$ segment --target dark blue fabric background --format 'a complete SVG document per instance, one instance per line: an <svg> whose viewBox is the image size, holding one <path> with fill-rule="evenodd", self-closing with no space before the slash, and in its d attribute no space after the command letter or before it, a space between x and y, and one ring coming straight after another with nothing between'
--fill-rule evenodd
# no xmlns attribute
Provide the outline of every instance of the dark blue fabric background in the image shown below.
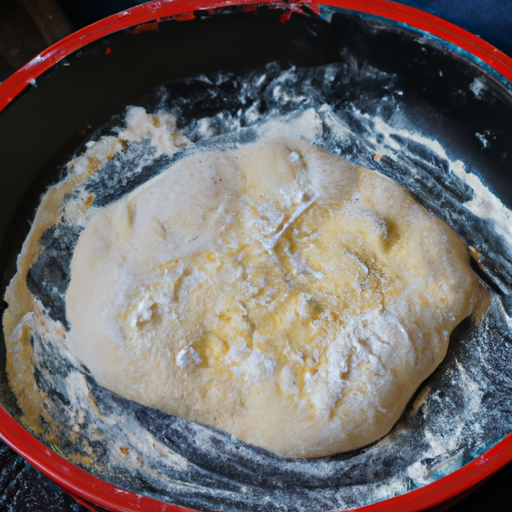
<svg viewBox="0 0 512 512"><path fill-rule="evenodd" d="M492 44L505 53L512 57L512 0L400 0L400 3L421 9L436 15L461 27L479 36L486 41Z"/></svg>

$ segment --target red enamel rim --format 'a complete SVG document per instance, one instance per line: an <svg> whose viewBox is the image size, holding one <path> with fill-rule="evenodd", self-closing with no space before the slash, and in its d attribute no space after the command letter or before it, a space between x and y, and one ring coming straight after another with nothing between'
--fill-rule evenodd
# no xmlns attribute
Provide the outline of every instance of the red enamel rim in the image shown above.
<svg viewBox="0 0 512 512"><path fill-rule="evenodd" d="M161 1L156 0L119 13L87 27L65 38L43 52L0 84L0 112L34 80L62 59L86 45L120 30L170 17L176 17L184 21L194 18L193 11L244 5L268 5L292 10L306 4L317 13L320 5L299 0L294 3L283 4L265 0L186 0ZM142 510L149 512L186 512L190 509L168 504L121 489L94 476L72 464L35 439L35 438L0 406L0 438L35 467L84 503L83 500L107 509L120 512L134 512ZM465 50L485 63L512 83L512 60L497 49L474 35L438 17L414 8L385 0L323 0L322 5L330 6L368 14L395 21L434 35ZM498 470L512 460L512 433L476 459L450 474L429 485L393 498L357 509L362 512L390 512L401 511L416 512L439 504L469 489Z"/></svg>

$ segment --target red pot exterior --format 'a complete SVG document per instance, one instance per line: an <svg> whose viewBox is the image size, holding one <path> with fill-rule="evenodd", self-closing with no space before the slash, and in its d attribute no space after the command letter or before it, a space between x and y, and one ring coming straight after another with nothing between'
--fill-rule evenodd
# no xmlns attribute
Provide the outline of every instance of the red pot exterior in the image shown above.
<svg viewBox="0 0 512 512"><path fill-rule="evenodd" d="M4 109L13 99L42 74L58 62L74 52L101 38L118 31L141 25L140 31L163 19L174 18L184 21L194 19L194 11L216 9L224 7L268 5L278 8L293 10L305 5L317 13L320 5L299 0L293 3L280 3L267 0L185 0L161 1L155 0L127 10L93 24L63 39L44 51L0 84L0 111ZM0 438L20 455L85 505L91 510L96 510L90 503L114 512L187 512L191 509L165 503L127 491L98 478L74 465L41 443L34 437L4 409L0 406ZM465 50L492 68L512 83L512 59L478 37L436 16L414 8L386 0L323 0L323 5L371 15L403 24L428 33ZM512 460L512 433L476 459L450 474L431 484L399 496L358 509L359 512L418 512L443 503L474 487Z"/></svg>

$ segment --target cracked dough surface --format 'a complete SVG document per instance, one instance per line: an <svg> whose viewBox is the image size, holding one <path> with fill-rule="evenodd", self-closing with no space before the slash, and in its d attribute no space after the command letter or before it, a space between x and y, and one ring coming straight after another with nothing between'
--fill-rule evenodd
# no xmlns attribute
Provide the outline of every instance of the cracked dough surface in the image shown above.
<svg viewBox="0 0 512 512"><path fill-rule="evenodd" d="M436 368L445 355L451 331L472 312L484 290L470 269L466 248L452 230L417 204L405 190L384 176L347 162L303 141L280 138L241 148L188 156L120 200L95 213L81 235L73 257L66 307L71 329L66 342L103 386L130 399L172 414L222 429L245 441L281 455L293 457L318 457L361 447L387 434L422 381Z"/></svg>

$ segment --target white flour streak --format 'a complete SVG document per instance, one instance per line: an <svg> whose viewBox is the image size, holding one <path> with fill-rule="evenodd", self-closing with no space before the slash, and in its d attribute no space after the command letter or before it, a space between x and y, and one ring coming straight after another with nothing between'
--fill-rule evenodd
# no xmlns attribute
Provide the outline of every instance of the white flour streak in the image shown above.
<svg viewBox="0 0 512 512"><path fill-rule="evenodd" d="M474 190L475 194L472 200L463 204L464 207L477 216L490 222L496 233L502 236L512 253L512 212L484 185L479 177L471 173L467 173L461 161L456 163L460 165L453 166L453 170L457 176L467 183Z"/></svg>

